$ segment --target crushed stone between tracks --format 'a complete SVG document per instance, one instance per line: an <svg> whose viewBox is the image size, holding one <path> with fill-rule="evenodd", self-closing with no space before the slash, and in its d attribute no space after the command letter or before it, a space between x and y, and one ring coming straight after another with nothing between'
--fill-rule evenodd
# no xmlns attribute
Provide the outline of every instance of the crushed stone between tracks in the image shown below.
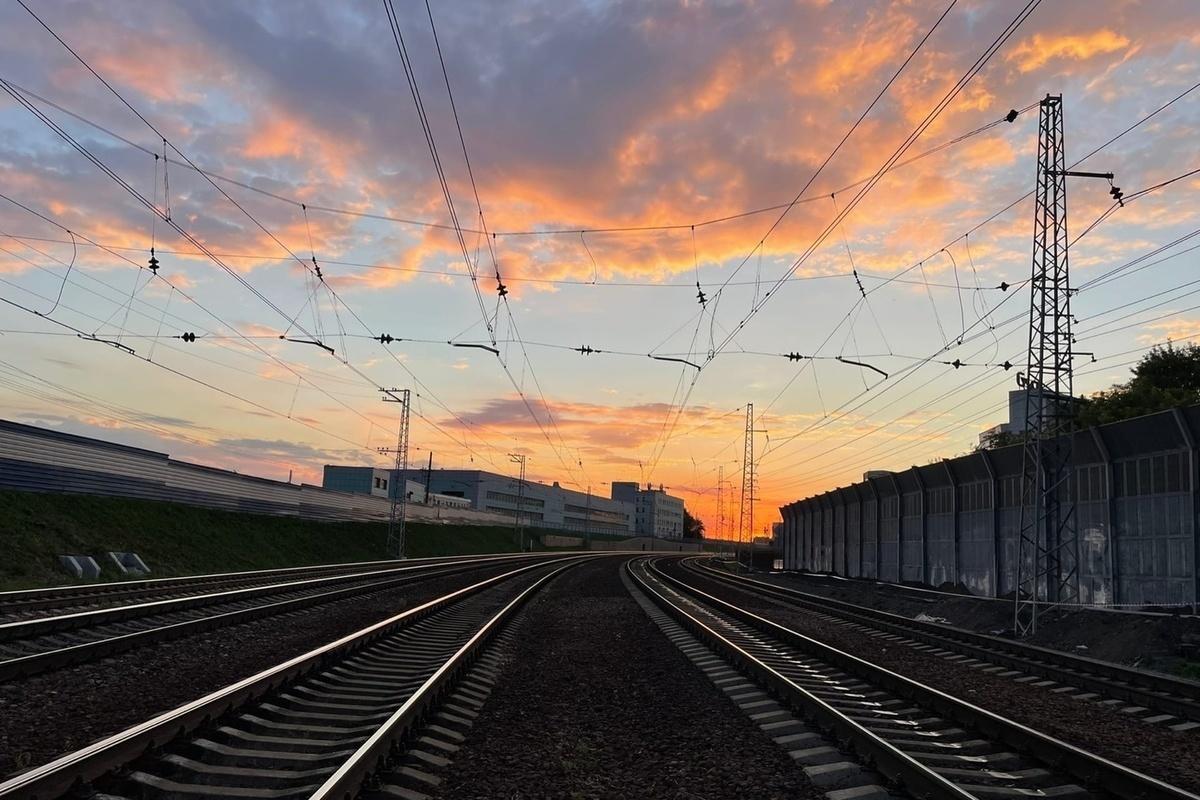
<svg viewBox="0 0 1200 800"><path fill-rule="evenodd" d="M476 798L810 798L822 797L782 750L726 698L663 635L630 596L619 578L620 559L605 559L567 572L531 602L513 647L512 658L444 779L439 797L468 799Z"/></svg>

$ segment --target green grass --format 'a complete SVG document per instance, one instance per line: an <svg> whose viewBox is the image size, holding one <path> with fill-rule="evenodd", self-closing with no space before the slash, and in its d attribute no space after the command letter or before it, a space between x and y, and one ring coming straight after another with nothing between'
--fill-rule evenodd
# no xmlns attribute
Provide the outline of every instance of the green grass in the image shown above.
<svg viewBox="0 0 1200 800"><path fill-rule="evenodd" d="M72 583L55 558L61 554L91 554L103 568L102 580L119 577L104 553L109 550L136 551L158 577L385 559L386 523L324 522L205 509L179 504L123 498L0 491L0 591ZM408 555L418 557L516 551L512 527L408 524Z"/></svg>

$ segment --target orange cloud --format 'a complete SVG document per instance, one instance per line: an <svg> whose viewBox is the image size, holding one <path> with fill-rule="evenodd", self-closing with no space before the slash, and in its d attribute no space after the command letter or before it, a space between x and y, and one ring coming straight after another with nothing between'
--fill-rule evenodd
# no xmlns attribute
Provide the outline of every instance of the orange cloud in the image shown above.
<svg viewBox="0 0 1200 800"><path fill-rule="evenodd" d="M1083 61L1096 56L1121 50L1129 46L1130 40L1125 36L1108 29L1102 29L1086 34L1053 35L1037 34L1017 45L1006 57L1008 61L1015 62L1021 72L1028 73L1040 68L1053 60L1060 59L1075 61Z"/></svg>

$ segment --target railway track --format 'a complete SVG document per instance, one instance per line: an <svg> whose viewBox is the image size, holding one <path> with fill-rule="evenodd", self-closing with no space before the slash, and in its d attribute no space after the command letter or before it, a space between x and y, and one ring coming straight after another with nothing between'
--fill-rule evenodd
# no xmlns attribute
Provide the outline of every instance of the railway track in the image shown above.
<svg viewBox="0 0 1200 800"><path fill-rule="evenodd" d="M657 558L631 561L627 572L637 591L700 643L686 646L684 651L719 684L727 686L732 698L766 729L774 728L779 744L805 748L793 754L815 781L833 780L842 787L852 783L897 785L913 796L936 798L1137 798L1145 800L1196 800L1197 796L790 630L710 594L660 569ZM789 720L793 711L807 720L807 728Z"/></svg>
<svg viewBox="0 0 1200 800"><path fill-rule="evenodd" d="M221 591L285 583L303 579L371 572L404 565L431 565L461 559L453 556L416 559L358 562L177 577L61 586L0 592L0 623L16 622L44 616L54 616L127 603L162 600ZM537 558L540 554L527 554L525 558Z"/></svg>
<svg viewBox="0 0 1200 800"><path fill-rule="evenodd" d="M339 639L0 784L0 798L47 798L92 793L109 798L146 798L196 796L279 798L352 798L367 781L384 796L412 797L412 782L421 783L424 763L441 757L425 750L453 750L454 729L469 714L478 691L455 685L488 643L538 589L560 572L592 556L571 555L522 564ZM399 747L428 722L416 748Z"/></svg>
<svg viewBox="0 0 1200 800"><path fill-rule="evenodd" d="M519 554L434 560L397 567L393 561L384 569L307 578L250 587L230 589L27 619L0 624L0 681L103 657L136 647L241 622L296 611L313 606L382 591L413 582L504 564L529 562L530 558Z"/></svg>
<svg viewBox="0 0 1200 800"><path fill-rule="evenodd" d="M938 623L920 621L892 613L826 597L716 569L696 559L686 559L680 566L692 573L784 605L819 614L832 621L850 625L868 635L883 637L895 644L910 647L981 670L999 674L1052 691L1070 692L1098 702L1121 702L1120 710L1146 723L1166 726L1175 731L1200 731L1200 683L1152 671L1138 669Z"/></svg>

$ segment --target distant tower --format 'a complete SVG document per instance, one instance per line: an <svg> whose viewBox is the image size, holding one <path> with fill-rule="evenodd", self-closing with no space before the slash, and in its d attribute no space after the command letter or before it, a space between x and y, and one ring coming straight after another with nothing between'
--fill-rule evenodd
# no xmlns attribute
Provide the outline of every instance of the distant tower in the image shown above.
<svg viewBox="0 0 1200 800"><path fill-rule="evenodd" d="M754 452L753 403L747 403L744 439L744 451L742 469L742 478L741 497L739 513L738 534L739 550L744 536L750 541L753 536L753 515L756 487L755 483ZM747 548L750 555L747 560L752 560L752 548Z"/></svg>
<svg viewBox="0 0 1200 800"><path fill-rule="evenodd" d="M713 538L721 541L724 527L723 488L723 465L718 465L718 476L716 502L717 510L717 519L716 528Z"/></svg>

